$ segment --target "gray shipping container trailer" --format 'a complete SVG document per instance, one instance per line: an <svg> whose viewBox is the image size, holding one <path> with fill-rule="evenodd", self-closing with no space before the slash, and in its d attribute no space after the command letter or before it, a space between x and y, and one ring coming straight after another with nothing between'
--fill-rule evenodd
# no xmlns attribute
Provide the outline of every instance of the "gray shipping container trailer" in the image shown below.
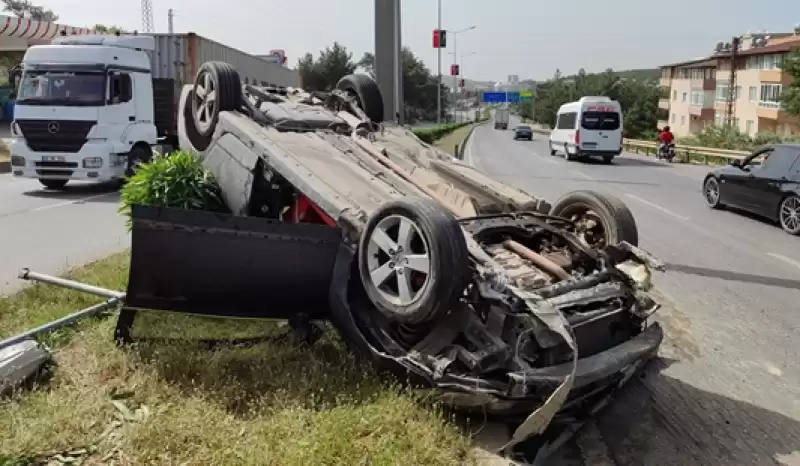
<svg viewBox="0 0 800 466"><path fill-rule="evenodd" d="M176 135L177 125L176 112L181 89L183 85L192 83L199 67L206 61L224 61L235 67L239 73L243 83L267 86L301 87L299 72L265 60L190 32L182 34L151 34L155 39L155 51L151 57L151 68L153 80L155 107L155 122L160 136L171 137Z"/></svg>

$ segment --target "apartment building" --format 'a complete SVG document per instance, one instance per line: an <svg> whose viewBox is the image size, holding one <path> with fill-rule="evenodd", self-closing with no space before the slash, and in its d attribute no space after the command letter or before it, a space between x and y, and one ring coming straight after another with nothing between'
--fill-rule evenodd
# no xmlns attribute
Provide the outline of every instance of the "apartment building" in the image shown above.
<svg viewBox="0 0 800 466"><path fill-rule="evenodd" d="M667 112L667 120L659 121L660 126L668 124L677 136L687 136L697 132L710 125L722 126L726 119L732 64L736 73L732 123L743 133L754 135L760 132L769 132L785 135L800 134L800 118L786 114L781 108L780 99L783 86L791 84L791 77L780 69L783 61L790 52L800 48L800 27L792 33L770 34L748 34L742 37L735 64L731 63L730 44L718 44L715 53L708 57L663 66L660 84L669 95L659 102L659 107Z"/></svg>

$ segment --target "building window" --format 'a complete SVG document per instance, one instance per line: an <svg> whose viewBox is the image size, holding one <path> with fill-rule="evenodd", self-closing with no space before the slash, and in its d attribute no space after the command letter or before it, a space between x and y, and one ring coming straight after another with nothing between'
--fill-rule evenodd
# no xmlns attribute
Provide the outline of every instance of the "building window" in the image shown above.
<svg viewBox="0 0 800 466"><path fill-rule="evenodd" d="M683 92L685 93L682 93L682 102L686 102L687 98L687 93Z"/></svg>
<svg viewBox="0 0 800 466"><path fill-rule="evenodd" d="M769 108L780 108L780 101L782 88L782 84L762 84L760 90L759 106Z"/></svg>
<svg viewBox="0 0 800 466"><path fill-rule="evenodd" d="M680 121L681 126L684 126L685 124L685 115L682 115L681 118L681 123Z"/></svg>
<svg viewBox="0 0 800 466"><path fill-rule="evenodd" d="M715 98L718 101L725 101L728 99L729 85L729 81L717 81L716 85Z"/></svg>
<svg viewBox="0 0 800 466"><path fill-rule="evenodd" d="M768 55L751 56L747 58L746 67L747 69L764 70L774 70L781 69L783 62L783 54L770 54Z"/></svg>
<svg viewBox="0 0 800 466"><path fill-rule="evenodd" d="M758 88L755 86L750 86L748 92L749 90L749 101L752 102L756 102L758 99Z"/></svg>
<svg viewBox="0 0 800 466"><path fill-rule="evenodd" d="M747 134L752 136L754 133L754 121L752 120L747 120L746 123L746 132Z"/></svg>
<svg viewBox="0 0 800 466"><path fill-rule="evenodd" d="M704 106L704 90L692 90L691 93L690 102L692 106L697 106L701 107Z"/></svg>
<svg viewBox="0 0 800 466"><path fill-rule="evenodd" d="M671 123L673 123L674 124L676 120L676 116L675 113L672 113L671 116Z"/></svg>
<svg viewBox="0 0 800 466"><path fill-rule="evenodd" d="M734 98L735 100L739 100L741 96L741 91L742 87L740 86L736 86L735 90L735 94Z"/></svg>
<svg viewBox="0 0 800 466"><path fill-rule="evenodd" d="M677 100L677 91L675 90L673 90L672 95L672 100L675 101Z"/></svg>

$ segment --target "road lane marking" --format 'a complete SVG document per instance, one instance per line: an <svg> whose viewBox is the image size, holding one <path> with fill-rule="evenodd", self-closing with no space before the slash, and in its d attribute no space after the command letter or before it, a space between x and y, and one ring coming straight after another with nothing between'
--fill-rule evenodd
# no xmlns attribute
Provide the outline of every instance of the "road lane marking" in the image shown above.
<svg viewBox="0 0 800 466"><path fill-rule="evenodd" d="M793 266L800 269L800 262L780 254L771 252L767 252L766 255L785 263Z"/></svg>
<svg viewBox="0 0 800 466"><path fill-rule="evenodd" d="M625 197L626 196L660 211L675 218L685 221L689 221L689 217L684 216L676 213L657 204L651 202L639 197L629 193L625 193Z"/></svg>
<svg viewBox="0 0 800 466"><path fill-rule="evenodd" d="M592 177L580 171L576 170L570 170L570 172L574 174L590 181L596 181Z"/></svg>
<svg viewBox="0 0 800 466"><path fill-rule="evenodd" d="M90 196L83 198L51 204L34 208L27 211L28 212L38 212L48 210L55 208L63 207L76 204L84 203L84 202L109 196L117 193L106 193L102 194Z"/></svg>

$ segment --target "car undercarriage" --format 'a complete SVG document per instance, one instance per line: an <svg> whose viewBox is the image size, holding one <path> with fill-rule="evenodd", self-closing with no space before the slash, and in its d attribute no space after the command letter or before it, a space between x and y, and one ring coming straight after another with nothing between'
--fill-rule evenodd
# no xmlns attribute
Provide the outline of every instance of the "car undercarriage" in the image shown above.
<svg viewBox="0 0 800 466"><path fill-rule="evenodd" d="M518 420L516 431L504 449L509 456L533 440L543 452L559 443L547 427L579 422L594 413L658 349L663 337L661 328L647 319L660 307L649 295L651 272L661 265L639 247L635 219L620 200L594 191L576 191L551 204L504 184L420 141L409 129L382 120L383 102L376 82L364 75L345 76L333 92L313 92L242 85L235 68L213 61L202 65L194 84L183 88L179 121L180 147L197 153L221 187L230 214L136 205L132 211L132 251L129 283L115 338L123 342L132 342L131 329L138 310L170 311L221 317L286 319L298 331L306 331L318 321L329 321L351 349L381 367L433 390L449 405Z"/></svg>

